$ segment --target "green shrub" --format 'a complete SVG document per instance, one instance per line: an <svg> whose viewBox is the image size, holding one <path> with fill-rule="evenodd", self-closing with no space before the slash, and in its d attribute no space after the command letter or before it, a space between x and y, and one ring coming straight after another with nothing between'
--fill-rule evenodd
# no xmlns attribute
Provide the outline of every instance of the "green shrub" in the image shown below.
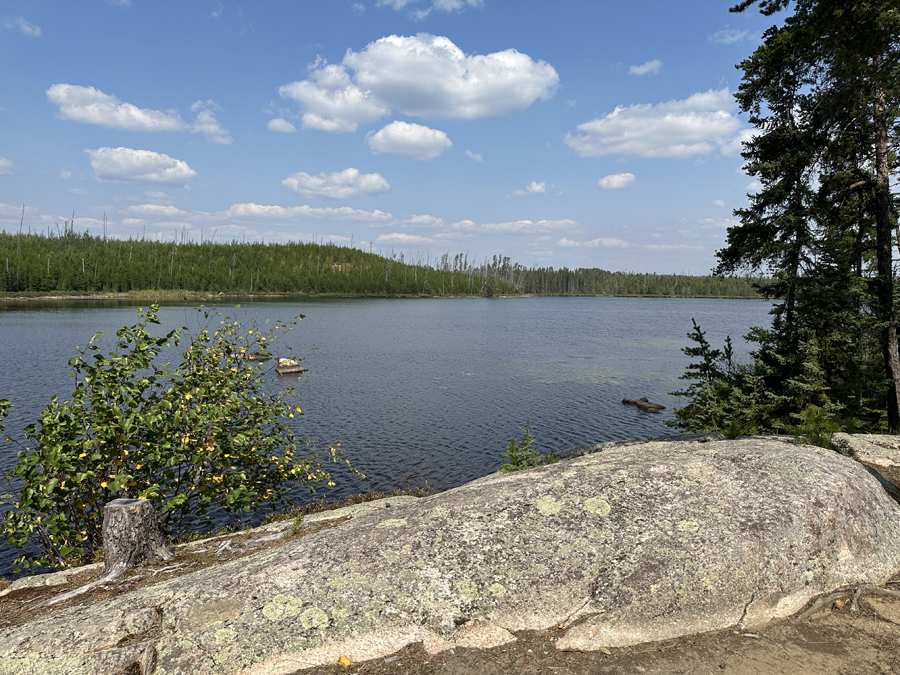
<svg viewBox="0 0 900 675"><path fill-rule="evenodd" d="M287 420L302 411L265 388L261 364L247 357L253 351L267 352L274 338L296 322L262 332L254 323L248 331L232 318L222 317L214 331L208 327L216 315L201 309L203 326L184 351L181 364L173 370L155 363L163 348L179 344L186 327L156 338L147 331L147 324L160 324L154 304L137 324L119 329L115 351L103 356L97 343L100 333L70 361L77 383L70 400L59 403L55 397L24 434L35 446L23 450L9 477L19 492L2 526L2 533L12 545L37 544L38 553L24 553L19 564L62 566L91 560L102 545L103 506L120 497L147 498L155 504L162 528L171 536L182 534L185 527L203 525L214 507L231 514L284 504L287 490L299 481L312 487L321 480L333 484L314 451L302 457ZM339 444L326 450L331 460L339 461Z"/></svg>
<svg viewBox="0 0 900 675"><path fill-rule="evenodd" d="M511 472L554 463L559 461L552 449L549 453L541 453L536 447L536 438L531 430L529 419L524 427L521 438L517 443L515 437L511 438L506 451L502 456L503 461L497 471L504 472Z"/></svg>

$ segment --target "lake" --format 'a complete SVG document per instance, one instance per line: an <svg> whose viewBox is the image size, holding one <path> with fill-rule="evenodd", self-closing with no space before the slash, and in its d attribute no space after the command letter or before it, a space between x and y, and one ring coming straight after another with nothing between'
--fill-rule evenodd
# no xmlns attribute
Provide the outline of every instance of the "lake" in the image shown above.
<svg viewBox="0 0 900 675"><path fill-rule="evenodd" d="M690 344L691 317L698 321L714 347L721 347L727 334L732 336L738 356L746 356L747 346L741 338L753 325L769 325L769 302L753 300L535 297L482 299L387 299L259 300L215 306L217 310L243 320L253 316L280 322L302 313L306 316L280 344L305 357L306 377L270 378L274 389L295 385L305 416L294 419L298 435L324 443L341 440L347 458L367 476L362 480L345 471L336 472L337 487L316 494L338 498L354 492L430 484L438 492L496 471L508 441L529 419L540 449L563 449L605 441L648 437L667 433L673 407L688 403L668 394L688 384L678 379L689 361L680 350ZM0 303L0 398L8 398L15 406L6 421L7 433L17 438L53 396L68 397L74 386L66 361L98 331L107 334L100 345L112 347L117 328L137 322L134 301L43 301L31 303ZM175 303L161 307L163 329L198 325L193 308ZM621 404L622 398L643 396L668 407L658 415ZM15 465L16 446L0 448L0 469ZM8 572L14 551L0 545L0 574ZM296 496L309 498L305 489Z"/></svg>

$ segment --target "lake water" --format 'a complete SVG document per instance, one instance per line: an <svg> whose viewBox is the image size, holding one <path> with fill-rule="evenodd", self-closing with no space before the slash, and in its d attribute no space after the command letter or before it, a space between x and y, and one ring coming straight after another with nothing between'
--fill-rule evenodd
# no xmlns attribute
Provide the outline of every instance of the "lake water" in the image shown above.
<svg viewBox="0 0 900 675"><path fill-rule="evenodd" d="M563 449L605 441L647 437L666 433L673 407L687 403L668 394L687 383L678 380L689 360L681 353L694 317L716 348L731 334L739 357L748 349L740 338L754 325L768 325L769 302L746 300L616 298L500 298L496 299L352 299L255 301L216 307L238 318L283 321L299 314L307 315L281 343L306 357L307 375L299 379L270 377L273 388L284 388L288 381L296 387L306 416L295 419L297 435L325 443L340 439L347 458L367 475L364 480L338 470L336 488L316 494L340 497L355 492L429 484L439 492L495 471L511 435L517 436L529 417L540 449ZM106 333L103 344L111 348L117 328L136 322L135 303L47 301L39 303L0 303L0 398L8 398L15 406L5 422L8 434L17 437L54 395L68 397L74 386L66 361L98 331ZM160 309L164 329L198 324L192 308L175 304ZM622 398L643 396L668 407L658 415L621 404ZM0 448L0 468L7 469L15 464L15 446ZM8 571L14 552L0 544L0 574Z"/></svg>

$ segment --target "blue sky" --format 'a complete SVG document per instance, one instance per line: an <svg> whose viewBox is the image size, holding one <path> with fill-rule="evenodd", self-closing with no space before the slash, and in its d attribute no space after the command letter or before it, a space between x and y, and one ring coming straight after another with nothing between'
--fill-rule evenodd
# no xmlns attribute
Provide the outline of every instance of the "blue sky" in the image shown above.
<svg viewBox="0 0 900 675"><path fill-rule="evenodd" d="M0 229L18 231L24 205L24 227L43 232L75 214L77 230L100 234L105 213L109 237L328 241L408 256L468 253L471 259L503 255L528 266L602 267L609 270L708 273L737 207L744 205L754 180L741 172L740 143L750 129L731 98L742 77L734 65L750 54L773 19L752 12L728 14L729 0L658 1L346 0L238 3L189 0L6 0L0 8Z"/></svg>

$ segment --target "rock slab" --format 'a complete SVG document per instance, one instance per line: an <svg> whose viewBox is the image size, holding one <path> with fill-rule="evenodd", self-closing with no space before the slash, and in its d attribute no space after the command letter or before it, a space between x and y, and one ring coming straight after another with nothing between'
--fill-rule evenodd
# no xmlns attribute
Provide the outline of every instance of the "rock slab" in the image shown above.
<svg viewBox="0 0 900 675"><path fill-rule="evenodd" d="M547 628L586 619L569 629L557 645L560 649L590 650L665 639L738 625L750 628L797 612L811 597L853 582L881 583L900 567L900 509L860 464L837 453L776 438L755 438L732 441L649 443L618 448L527 471L490 476L435 496L367 513L294 542L89 606L73 608L0 632L0 674L195 673L283 674L348 657L356 662L387 655L420 640L431 653L456 646L492 647L515 639L512 631Z"/></svg>

